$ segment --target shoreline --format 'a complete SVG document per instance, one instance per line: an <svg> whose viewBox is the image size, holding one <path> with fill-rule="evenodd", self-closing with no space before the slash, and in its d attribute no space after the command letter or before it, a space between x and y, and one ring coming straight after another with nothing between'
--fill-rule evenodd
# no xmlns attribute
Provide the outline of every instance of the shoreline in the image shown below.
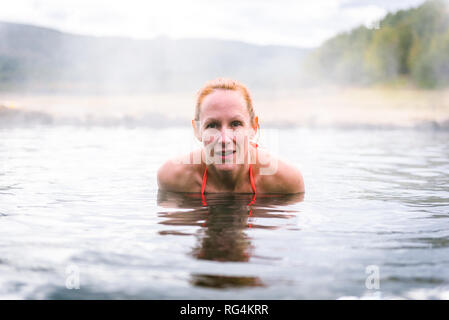
<svg viewBox="0 0 449 320"><path fill-rule="evenodd" d="M335 127L424 128L449 128L449 89L436 91L411 89L335 88L302 89L291 92L252 92L253 102L256 112L259 116L261 125L268 127ZM0 123L6 123L6 117L33 120L26 114L44 117L49 123L100 124L119 124L123 122L133 125L180 125L184 123L189 126L194 113L195 94L188 93L141 95L89 95L0 93Z"/></svg>

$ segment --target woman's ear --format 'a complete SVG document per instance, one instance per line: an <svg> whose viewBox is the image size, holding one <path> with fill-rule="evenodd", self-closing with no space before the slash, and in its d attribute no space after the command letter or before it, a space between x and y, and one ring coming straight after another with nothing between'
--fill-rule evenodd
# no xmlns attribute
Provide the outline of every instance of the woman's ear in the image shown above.
<svg viewBox="0 0 449 320"><path fill-rule="evenodd" d="M254 119L253 124L253 128L256 132L257 131L259 127L258 116L255 116Z"/></svg>
<svg viewBox="0 0 449 320"><path fill-rule="evenodd" d="M192 121L192 125L194 132L195 137L200 141L202 140L201 137L200 133L199 132L199 121L194 119Z"/></svg>
<svg viewBox="0 0 449 320"><path fill-rule="evenodd" d="M259 128L258 117L256 117L258 116L254 117L252 125L252 127L254 131L254 135L256 135Z"/></svg>

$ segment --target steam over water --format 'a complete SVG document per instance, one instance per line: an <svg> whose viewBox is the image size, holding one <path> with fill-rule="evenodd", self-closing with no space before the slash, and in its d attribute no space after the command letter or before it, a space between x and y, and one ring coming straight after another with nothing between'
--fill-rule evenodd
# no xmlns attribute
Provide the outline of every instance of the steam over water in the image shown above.
<svg viewBox="0 0 449 320"><path fill-rule="evenodd" d="M42 124L36 126L2 127L0 133L0 297L37 299L82 298L110 298L281 299L366 297L397 298L449 298L449 132L428 130L311 129L287 128L262 132L261 144L298 166L305 176L306 196L258 196L253 203L252 195L210 195L203 199L197 196L157 192L156 172L160 164L170 157L195 147L190 129L183 127L160 129L150 127L84 126L54 126ZM374 265L379 272L379 288L366 287L366 282ZM79 278L79 289L67 289L75 284Z"/></svg>

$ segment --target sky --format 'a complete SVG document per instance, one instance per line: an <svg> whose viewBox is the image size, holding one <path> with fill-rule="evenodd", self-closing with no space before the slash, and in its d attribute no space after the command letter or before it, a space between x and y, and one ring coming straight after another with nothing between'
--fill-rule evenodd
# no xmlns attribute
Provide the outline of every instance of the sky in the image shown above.
<svg viewBox="0 0 449 320"><path fill-rule="evenodd" d="M174 39L187 38L212 38L242 41L262 45L284 45L310 48L318 46L328 39L340 32L347 31L360 25L372 26L388 12L418 6L425 0L208 0L81 0L0 0L0 21L15 22L48 27L71 33L99 36L121 36L142 39L149 39L160 36L167 36Z"/></svg>

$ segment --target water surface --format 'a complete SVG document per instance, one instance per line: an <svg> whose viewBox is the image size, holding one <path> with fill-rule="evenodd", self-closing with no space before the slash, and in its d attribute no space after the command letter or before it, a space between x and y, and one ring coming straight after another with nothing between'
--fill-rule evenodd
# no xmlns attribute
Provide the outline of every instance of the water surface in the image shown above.
<svg viewBox="0 0 449 320"><path fill-rule="evenodd" d="M174 127L165 129L87 126L45 126L0 128L0 298L36 299L104 298L183 299L272 299L407 298L449 298L449 132L428 130L318 129L285 128L262 131L262 144L299 167L305 177L306 195L292 196L208 195L205 199L193 194L162 193L157 191L156 170L162 162L172 156L195 147L190 128ZM366 285L370 265L379 269L380 289L369 289ZM80 289L66 289L67 279L75 273L79 271Z"/></svg>

